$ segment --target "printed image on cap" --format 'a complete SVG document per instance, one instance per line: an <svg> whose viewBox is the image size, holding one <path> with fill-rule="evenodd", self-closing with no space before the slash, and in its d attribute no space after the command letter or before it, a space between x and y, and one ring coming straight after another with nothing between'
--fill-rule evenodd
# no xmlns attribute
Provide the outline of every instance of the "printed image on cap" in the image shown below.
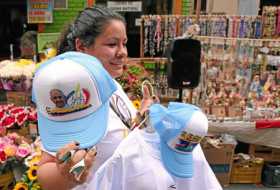
<svg viewBox="0 0 280 190"><path fill-rule="evenodd" d="M92 105L89 102L90 98L90 94L88 90L84 88L81 89L80 84L76 84L76 86L72 86L75 88L67 94L65 95L63 91L59 89L51 89L49 93L51 101L56 105L53 107L46 107L46 111L51 115L61 115L83 110L88 108Z"/></svg>
<svg viewBox="0 0 280 190"><path fill-rule="evenodd" d="M107 130L107 126L109 107L109 100L112 94L116 89L115 83L111 77L103 67L99 60L92 56L77 52L69 52L60 55L49 60L42 64L36 72L33 80L32 99L36 103L38 114L38 124L39 132L44 148L49 151L54 152L71 142L76 141L80 143L80 148L89 148L93 146L103 138Z"/></svg>
<svg viewBox="0 0 280 190"><path fill-rule="evenodd" d="M161 155L161 159L165 167L169 173L175 176L182 178L191 178L193 175L193 157L192 153L195 148L200 142L207 133L208 127L208 121L206 116L201 112L199 108L193 105L174 102L168 104L168 109L158 104L152 105L150 108L150 117L151 123L155 129L159 133L161 148L160 147Z"/></svg>
<svg viewBox="0 0 280 190"><path fill-rule="evenodd" d="M178 137L172 140L168 143L169 146L175 150L181 152L181 153L185 153L192 152L194 148L195 148L197 144L199 144L202 139L202 137L197 135L194 135L185 131L183 131Z"/></svg>

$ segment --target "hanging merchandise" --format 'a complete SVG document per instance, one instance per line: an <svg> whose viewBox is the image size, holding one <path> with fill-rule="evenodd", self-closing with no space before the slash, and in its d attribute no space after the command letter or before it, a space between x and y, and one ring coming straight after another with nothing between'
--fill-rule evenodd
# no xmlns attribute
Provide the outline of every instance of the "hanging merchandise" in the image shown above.
<svg viewBox="0 0 280 190"><path fill-rule="evenodd" d="M181 36L187 31L188 27L196 23L196 17L193 15L184 16L166 15L143 15L142 18L142 31L141 29L142 37L141 41L143 44L143 49L141 49L141 57L162 57L164 54L167 46L171 40L178 36ZM200 31L199 35L202 36L230 37L237 38L249 38L258 39L262 37L262 18L259 16L239 16L217 15L201 15L198 24L200 27ZM267 36L269 31L264 31ZM280 23L279 26L280 29Z"/></svg>
<svg viewBox="0 0 280 190"><path fill-rule="evenodd" d="M154 41L156 45L156 51L158 54L161 50L161 41L162 37L161 24L161 18L162 17L158 16L156 18L156 27L154 37Z"/></svg>
<svg viewBox="0 0 280 190"><path fill-rule="evenodd" d="M192 2L191 0L182 0L182 13L183 15L187 15L191 14Z"/></svg>
<svg viewBox="0 0 280 190"><path fill-rule="evenodd" d="M276 36L278 29L280 32L280 21L278 20L278 8L272 7L265 9L264 14L271 16L266 18L259 16L240 16L218 15L201 15L198 24L200 27L199 35L193 37L201 41L201 74L200 83L198 87L192 91L192 98L187 99L193 103L198 104L209 114L220 117L243 117L248 120L248 110L254 110L254 113L250 114L249 120L254 120L260 118L280 117L280 88L279 84L280 62L280 41L276 39L265 39L263 36L267 37L272 35ZM141 42L145 45L140 56L152 59L163 56L169 41L184 34L190 26L196 23L195 16L154 15L152 16L143 16L142 38ZM169 89L166 83L166 74L162 71L153 81L157 91L160 91L164 98L176 97L177 92ZM269 14L267 10L277 10L277 14L273 12L273 17ZM188 94L185 91L184 96Z"/></svg>
<svg viewBox="0 0 280 190"><path fill-rule="evenodd" d="M257 39L261 38L262 36L262 21L260 17L259 17L251 23L253 23L253 36Z"/></svg>
<svg viewBox="0 0 280 190"><path fill-rule="evenodd" d="M277 10L277 30L276 28L277 32L277 35L280 35L280 7L278 7Z"/></svg>
<svg viewBox="0 0 280 190"><path fill-rule="evenodd" d="M143 45L143 53L145 57L161 57L164 55L165 51L166 48L169 43L170 40L174 39L177 35L177 18L174 16L169 16L152 15L148 16L144 16L142 17L143 21Z"/></svg>

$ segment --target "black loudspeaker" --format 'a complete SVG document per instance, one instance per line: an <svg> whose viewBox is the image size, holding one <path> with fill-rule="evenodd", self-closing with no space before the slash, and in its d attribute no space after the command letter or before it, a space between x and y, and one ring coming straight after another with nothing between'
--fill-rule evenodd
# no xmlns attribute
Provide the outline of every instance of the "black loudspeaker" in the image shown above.
<svg viewBox="0 0 280 190"><path fill-rule="evenodd" d="M170 44L167 52L167 56L170 62L167 64L168 84L169 88L177 89L188 88L192 89L198 86L201 73L201 64L200 60L201 52L201 46L200 41L194 39L182 38L178 38L173 40Z"/></svg>

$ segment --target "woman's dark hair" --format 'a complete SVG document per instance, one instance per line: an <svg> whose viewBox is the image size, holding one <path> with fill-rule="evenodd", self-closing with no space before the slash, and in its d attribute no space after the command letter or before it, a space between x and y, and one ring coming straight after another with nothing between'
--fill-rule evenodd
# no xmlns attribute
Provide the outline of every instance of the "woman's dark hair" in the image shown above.
<svg viewBox="0 0 280 190"><path fill-rule="evenodd" d="M69 51L76 51L75 42L75 38L79 38L84 46L88 47L94 43L96 38L104 31L104 29L111 20L117 20L121 21L125 24L125 19L119 14L105 7L97 6L86 8L80 12L73 22L66 27L62 33L60 38L58 41L57 50L59 54Z"/></svg>

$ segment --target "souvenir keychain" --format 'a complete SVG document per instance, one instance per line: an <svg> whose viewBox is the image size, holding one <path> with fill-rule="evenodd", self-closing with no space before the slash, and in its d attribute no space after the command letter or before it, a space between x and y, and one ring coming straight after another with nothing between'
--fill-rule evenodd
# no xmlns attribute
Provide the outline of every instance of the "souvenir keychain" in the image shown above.
<svg viewBox="0 0 280 190"><path fill-rule="evenodd" d="M227 35L229 37L233 37L233 33L234 27L233 22L234 24L233 19L233 17L228 17L228 28L227 32L228 30Z"/></svg>
<svg viewBox="0 0 280 190"><path fill-rule="evenodd" d="M163 52L165 52L167 47L168 47L169 42L168 39L168 29L169 25L168 20L168 16L165 16L164 19L164 26L163 41Z"/></svg>
<svg viewBox="0 0 280 190"><path fill-rule="evenodd" d="M144 55L148 55L147 54L149 51L149 38L148 40L149 32L150 22L148 18L146 17L144 17Z"/></svg>
<svg viewBox="0 0 280 190"><path fill-rule="evenodd" d="M156 27L154 37L154 41L156 44L156 48L158 54L160 51L160 44L162 39L161 24L161 18L158 14L156 17Z"/></svg>
<svg viewBox="0 0 280 190"><path fill-rule="evenodd" d="M280 7L278 7L277 10L277 16L278 14L277 20L277 24L276 33L279 37L280 33Z"/></svg>
<svg viewBox="0 0 280 190"><path fill-rule="evenodd" d="M239 38L244 38L245 34L244 29L245 31L245 25L244 27L245 24L244 17L241 17L240 20L239 33L238 37L239 35Z"/></svg>

